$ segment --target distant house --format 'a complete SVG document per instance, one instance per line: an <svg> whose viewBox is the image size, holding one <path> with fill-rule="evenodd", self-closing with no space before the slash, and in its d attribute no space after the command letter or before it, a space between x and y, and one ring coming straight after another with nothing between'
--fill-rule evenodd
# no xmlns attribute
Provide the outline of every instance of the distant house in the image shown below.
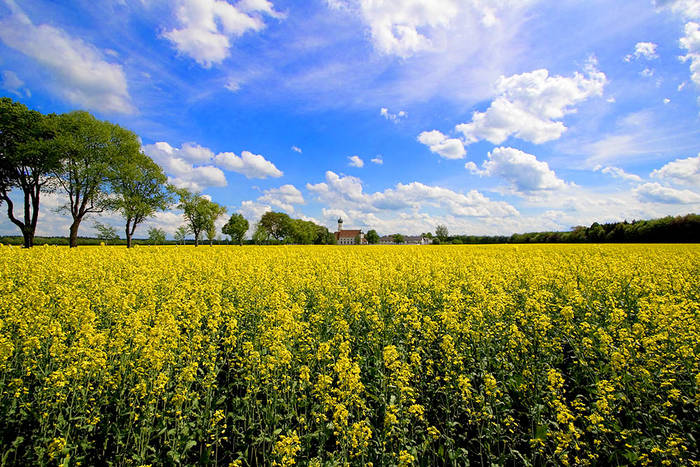
<svg viewBox="0 0 700 467"><path fill-rule="evenodd" d="M404 236L404 240L403 244L410 245L427 245L432 244L432 239L424 236ZM394 240L394 235L389 235L380 237L379 243L383 245L393 245L397 244Z"/></svg>
<svg viewBox="0 0 700 467"><path fill-rule="evenodd" d="M338 218L338 230L335 234L335 237L338 244L343 245L356 245L359 236L359 244L366 244L368 243L363 232L359 229L343 230L343 222L342 218Z"/></svg>

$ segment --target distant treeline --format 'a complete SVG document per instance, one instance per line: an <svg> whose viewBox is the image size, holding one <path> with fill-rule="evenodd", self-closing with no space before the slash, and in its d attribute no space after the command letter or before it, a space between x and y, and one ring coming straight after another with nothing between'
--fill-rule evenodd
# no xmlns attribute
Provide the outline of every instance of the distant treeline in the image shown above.
<svg viewBox="0 0 700 467"><path fill-rule="evenodd" d="M700 242L700 215L690 214L676 217L670 216L658 219L600 224L596 222L589 227L579 226L570 231L564 232L536 232L516 234L509 236L482 236L454 235L447 238L446 243L461 244L528 243L691 243Z"/></svg>
<svg viewBox="0 0 700 467"><path fill-rule="evenodd" d="M126 239L116 239L105 242L103 239L79 236L77 239L77 246L98 246L102 244L111 245L127 245ZM34 246L49 245L69 246L69 237L51 237L35 236ZM4 236L0 237L0 244L7 245L23 245L23 236ZM154 245L153 241L149 239L132 239L132 245ZM184 241L169 240L165 240L156 243L160 245L181 245ZM235 244L231 241L213 239L212 244L217 245ZM195 245L194 239L186 239L184 243L188 245ZM242 243L252 243L251 241Z"/></svg>

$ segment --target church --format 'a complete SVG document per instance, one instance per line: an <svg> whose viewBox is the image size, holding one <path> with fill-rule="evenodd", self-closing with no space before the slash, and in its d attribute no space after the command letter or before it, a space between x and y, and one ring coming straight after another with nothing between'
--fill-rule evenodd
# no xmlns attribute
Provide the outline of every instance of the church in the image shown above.
<svg viewBox="0 0 700 467"><path fill-rule="evenodd" d="M351 245L360 244L365 245L368 243L363 232L359 229L343 230L343 222L342 218L338 218L338 230L334 234L338 245ZM359 243L358 240L358 235L359 237Z"/></svg>

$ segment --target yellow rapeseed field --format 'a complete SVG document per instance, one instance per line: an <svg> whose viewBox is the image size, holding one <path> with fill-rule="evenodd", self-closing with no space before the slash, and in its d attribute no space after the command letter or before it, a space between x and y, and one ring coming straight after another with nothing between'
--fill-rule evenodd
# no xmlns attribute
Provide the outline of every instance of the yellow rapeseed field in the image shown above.
<svg viewBox="0 0 700 467"><path fill-rule="evenodd" d="M698 465L698 435L700 428L700 245L504 245L500 246L234 247L82 247L0 248L0 464L132 465L193 464L246 465L326 465L605 464Z"/></svg>

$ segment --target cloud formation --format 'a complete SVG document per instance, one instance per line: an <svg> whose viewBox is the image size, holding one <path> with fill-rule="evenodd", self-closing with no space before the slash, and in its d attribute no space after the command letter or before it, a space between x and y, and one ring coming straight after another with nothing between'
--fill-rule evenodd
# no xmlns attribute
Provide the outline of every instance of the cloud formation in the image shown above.
<svg viewBox="0 0 700 467"><path fill-rule="evenodd" d="M360 168L364 167L364 162L359 156L355 155L347 157L349 161L348 165L353 167Z"/></svg>
<svg viewBox="0 0 700 467"><path fill-rule="evenodd" d="M558 139L567 129L562 120L565 115L575 112L575 105L593 96L602 96L603 89L607 81L606 75L596 69L593 63L588 64L585 75L577 72L572 77L550 76L548 70L542 69L500 78L496 84L497 97L485 112L474 111L471 122L457 125L456 129L463 134L467 144L483 140L496 144L502 144L510 135L537 144Z"/></svg>
<svg viewBox="0 0 700 467"><path fill-rule="evenodd" d="M680 185L685 185L698 188L700 185L700 153L699 156L682 159L677 159L666 164L659 169L655 170L651 173L651 177L657 178L661 180Z"/></svg>
<svg viewBox="0 0 700 467"><path fill-rule="evenodd" d="M634 191L640 200L648 202L672 204L685 204L700 203L700 194L687 189L679 189L663 186L658 183L655 182L651 183L646 183L637 187Z"/></svg>
<svg viewBox="0 0 700 467"><path fill-rule="evenodd" d="M449 138L438 130L434 130L430 131L425 131L419 134L417 140L430 148L431 152L435 153L446 159L461 159L466 155L466 151L462 142L462 141L456 138Z"/></svg>
<svg viewBox="0 0 700 467"><path fill-rule="evenodd" d="M265 28L264 16L269 16L275 18L283 18L282 14L274 10L274 5L268 0L241 0L234 5L224 0L180 0L176 15L180 26L163 33L163 37L171 41L179 52L193 59L203 67L208 68L215 64L220 63L228 57L232 39L239 37L249 31L257 32ZM235 91L239 88L238 83L229 83L228 89Z"/></svg>
<svg viewBox="0 0 700 467"><path fill-rule="evenodd" d="M205 162L202 158L203 150L210 151L194 144L186 144L180 149L173 147L166 142L157 142L157 143L143 146L143 151L162 167L168 178L168 182L179 188L184 188L194 191L199 191L211 186L227 186L227 181L225 175L220 169L212 165L193 165L197 163Z"/></svg>
<svg viewBox="0 0 700 467"><path fill-rule="evenodd" d="M72 37L64 31L48 24L34 25L28 16L11 0L6 0L12 14L0 19L0 40L10 47L31 58L47 70L52 76L51 85L62 98L73 104L85 109L111 113L132 114L136 112L128 91L126 76L121 65L108 62L101 51L81 39Z"/></svg>
<svg viewBox="0 0 700 467"><path fill-rule="evenodd" d="M499 176L511 183L512 187L516 193L528 195L540 191L551 191L564 188L568 185L556 176L555 172L551 170L546 162L537 160L535 156L511 147L499 147L488 153L488 159L482 165L482 169L478 169L474 162L469 162L464 166L473 173L483 176Z"/></svg>
<svg viewBox="0 0 700 467"><path fill-rule="evenodd" d="M653 60L658 58L657 49L658 45L652 42L638 42L635 46L635 51L631 54L625 56L625 61L629 62L634 59L638 59L643 58L647 60Z"/></svg>

